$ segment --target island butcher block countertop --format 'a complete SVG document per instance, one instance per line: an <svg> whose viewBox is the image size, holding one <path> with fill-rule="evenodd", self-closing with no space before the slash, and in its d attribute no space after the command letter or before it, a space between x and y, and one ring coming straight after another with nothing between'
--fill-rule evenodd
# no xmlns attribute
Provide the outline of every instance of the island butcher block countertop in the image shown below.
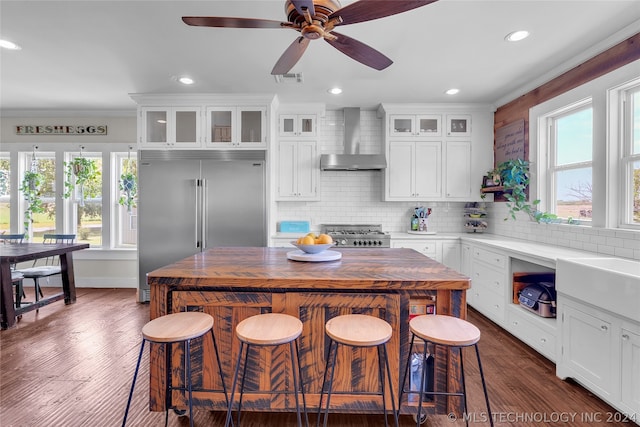
<svg viewBox="0 0 640 427"><path fill-rule="evenodd" d="M408 324L410 315L431 312L466 318L466 290L471 286L469 278L412 249L400 248L331 248L342 254L341 260L314 262L289 260L286 254L294 248L238 247L221 247L210 249L148 273L151 319L167 314L184 311L200 311L214 316L214 334L220 344L220 360L228 391L240 343L234 332L237 324L248 317L266 313L287 313L303 321L303 331L298 340L308 408L313 412L318 406L328 343L325 331L325 322L336 316L346 314L366 314L384 319L391 325L394 334L386 345L392 376L392 385L397 397L401 370L408 356L410 337ZM380 383L374 367L378 364L375 348L340 353L335 375L342 380L336 385L337 395L331 402L331 412L381 413L383 407L380 396L376 396ZM262 348L248 367L247 378L251 378L250 393L244 396L243 411L295 411L294 397L282 387L290 382L287 351L282 347ZM198 366L195 382L205 389L197 392L197 406L209 410L226 410L226 402L216 370L216 359L211 345L205 344L192 348L193 366ZM151 343L150 364L150 410L161 411L166 407L164 389L167 359L171 361L174 385L184 380L183 352L175 348L167 358L163 346ZM435 352L434 379L441 391L455 392L461 388L460 361L457 353L439 347ZM425 410L438 414L462 413L462 398L438 396L425 404ZM170 407L186 409L185 393L174 390L170 397ZM405 398L401 413L416 413L416 404ZM391 395L386 391L386 405L390 407Z"/></svg>
<svg viewBox="0 0 640 427"><path fill-rule="evenodd" d="M211 249L149 273L149 284L214 287L285 289L367 289L371 290L412 289L453 289L460 290L469 288L469 278L411 249L398 248L332 249L343 253L341 260L320 262L291 261L285 255L292 250L286 248L244 247L232 248L227 247Z"/></svg>

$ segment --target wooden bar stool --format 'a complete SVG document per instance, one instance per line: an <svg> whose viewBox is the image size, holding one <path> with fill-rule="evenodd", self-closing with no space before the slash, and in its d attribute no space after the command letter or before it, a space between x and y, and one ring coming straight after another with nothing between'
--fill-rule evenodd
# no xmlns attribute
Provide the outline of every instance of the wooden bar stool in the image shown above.
<svg viewBox="0 0 640 427"><path fill-rule="evenodd" d="M490 425L494 426L480 356L477 344L480 338L480 331L476 326L465 320L451 316L437 315L422 315L413 318L409 324L412 337L399 396L399 405L401 405L403 393L419 393L418 412L416 418L417 426L424 422L421 412L424 395L437 395L460 396L464 397L464 407L465 415L468 414L462 348L474 345L488 413ZM458 348L460 352L460 362L462 385L462 393L451 393L426 390L428 347L428 343L453 348ZM419 390L408 390L404 389L413 351L414 343L416 336L425 342L422 357L422 372ZM468 417L465 417L466 424L468 427Z"/></svg>
<svg viewBox="0 0 640 427"><path fill-rule="evenodd" d="M249 317L240 322L236 327L236 335L240 341L240 347L236 364L231 394L231 401L228 406L228 410L225 425L227 427L232 423L232 409L242 357L243 350L245 350L243 369L238 403L237 426L239 427L244 386L250 349L254 346L262 347L289 344L291 360L291 366L298 426L302 427L302 421L299 403L298 389L302 395L303 408L306 425L309 425L306 407L306 403L297 339L302 334L303 324L299 319L290 315L278 313L268 313ZM296 371L296 358L298 367ZM294 348L296 356L294 359Z"/></svg>
<svg viewBox="0 0 640 427"><path fill-rule="evenodd" d="M207 332L211 333L215 353L218 364L218 368L226 400L228 405L228 398L222 369L213 328L214 319L211 315L200 312L180 312L159 317L145 324L142 330L143 338L131 388L122 424L125 427L143 352L146 341L165 345L166 350L168 344L183 342L185 351L185 372L187 387L173 387L171 380L171 356L167 356L166 378L165 427L168 423L168 412L171 405L171 390L188 390L188 402L190 422L190 426L193 427L192 400L191 355L191 340L204 336Z"/></svg>
<svg viewBox="0 0 640 427"><path fill-rule="evenodd" d="M384 375L385 367L388 378L395 426L398 427L398 412L395 406L392 378L387 355L386 346L392 335L392 326L384 320L373 316L357 314L336 316L325 323L325 332L330 339L318 410L317 425L319 427L322 409L322 402L325 391L329 369L331 369L327 393L327 401L324 416L324 427L327 426L331 395L338 349L338 344L353 347L376 347L378 356L378 373L382 399L385 422L385 426L388 426L385 396L385 380Z"/></svg>

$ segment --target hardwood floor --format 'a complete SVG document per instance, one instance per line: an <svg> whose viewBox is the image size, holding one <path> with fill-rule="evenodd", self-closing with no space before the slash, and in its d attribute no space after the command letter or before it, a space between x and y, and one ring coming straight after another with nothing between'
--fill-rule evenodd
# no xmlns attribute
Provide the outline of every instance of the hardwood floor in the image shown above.
<svg viewBox="0 0 640 427"><path fill-rule="evenodd" d="M121 424L141 339L140 329L149 319L149 306L136 303L134 289L88 289L80 288L77 303L69 306L57 303L44 307L37 312L26 313L14 328L0 332L0 423L3 427L26 426L68 427L83 426L115 426ZM608 414L616 414L613 409L575 383L558 379L553 364L471 309L468 318L482 330L480 350L496 426L610 426L635 424L606 422ZM164 424L164 413L149 412L147 408L148 378L148 352L143 362L128 422L129 426L155 426ZM465 354L469 399L470 425L489 425L484 420L486 413L473 349ZM265 413L247 413L243 418L242 426L295 426L295 414ZM358 415L330 414L329 426L358 427L385 425L380 415ZM224 413L198 410L193 418L197 426L224 425ZM426 424L434 427L464 425L462 420L452 421L446 416L430 416ZM179 417L170 411L169 426L189 426L188 417ZM416 425L411 416L401 417L401 426ZM588 417L601 418L600 422L587 422ZM315 424L315 414L309 418Z"/></svg>

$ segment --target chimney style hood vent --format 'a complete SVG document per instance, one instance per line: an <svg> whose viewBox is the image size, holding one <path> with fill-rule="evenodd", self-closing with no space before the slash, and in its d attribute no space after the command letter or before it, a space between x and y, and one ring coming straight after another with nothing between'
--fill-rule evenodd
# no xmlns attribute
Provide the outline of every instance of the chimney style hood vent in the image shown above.
<svg viewBox="0 0 640 427"><path fill-rule="evenodd" d="M359 154L360 136L360 108L344 108L344 154L326 154L322 155L320 165L322 170L356 171L359 170L378 170L386 168L386 162L384 154Z"/></svg>

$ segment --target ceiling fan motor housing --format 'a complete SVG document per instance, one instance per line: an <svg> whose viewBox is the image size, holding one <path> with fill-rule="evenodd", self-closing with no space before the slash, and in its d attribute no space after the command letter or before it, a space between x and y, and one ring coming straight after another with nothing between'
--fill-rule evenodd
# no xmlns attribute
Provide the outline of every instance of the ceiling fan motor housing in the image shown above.
<svg viewBox="0 0 640 427"><path fill-rule="evenodd" d="M337 0L315 0L313 3L315 9L315 13L312 17L312 21L320 21L318 22L322 27L328 21L328 17L334 12L342 7L341 3ZM299 14L296 8L290 0L285 1L285 11L288 21L298 26L303 24L306 20L304 16Z"/></svg>

